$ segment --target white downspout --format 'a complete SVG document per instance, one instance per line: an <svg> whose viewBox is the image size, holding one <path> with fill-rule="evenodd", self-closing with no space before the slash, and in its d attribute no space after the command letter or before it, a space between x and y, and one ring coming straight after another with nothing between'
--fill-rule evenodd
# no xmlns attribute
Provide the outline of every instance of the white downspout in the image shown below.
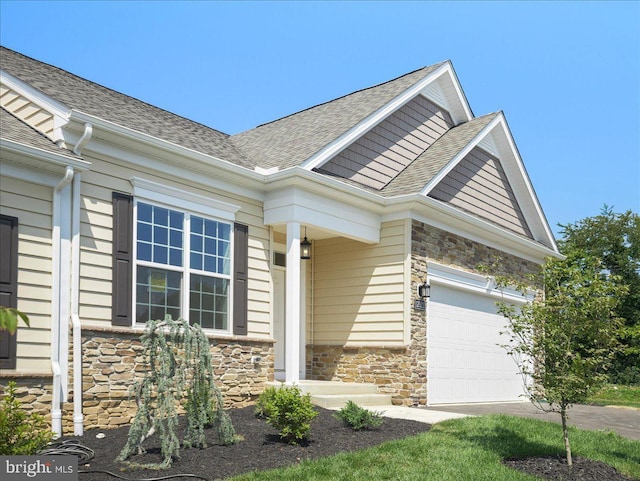
<svg viewBox="0 0 640 481"><path fill-rule="evenodd" d="M83 436L83 416L82 407L83 403L82 376L82 357L81 334L81 325L79 315L80 258L80 204L81 174L77 173L74 178L73 182L72 207L72 249L71 296L71 317L73 329L73 371L74 375L73 386L74 410L73 422L74 426L74 436Z"/></svg>
<svg viewBox="0 0 640 481"><path fill-rule="evenodd" d="M68 306L64 302L69 300L63 290L63 272L67 270L64 265L62 258L62 241L61 224L63 220L62 212L63 192L73 179L74 173L73 167L67 166L64 176L53 190L52 235L53 250L52 254L53 260L52 271L52 332L51 359L53 379L52 406L51 410L52 422L52 430L56 438L62 436L62 423L61 400L64 395L60 354L61 354L60 342L68 342L67 338L63 341L64 333L68 331L68 318L63 319L64 313L68 313ZM63 336L60 335L63 330Z"/></svg>

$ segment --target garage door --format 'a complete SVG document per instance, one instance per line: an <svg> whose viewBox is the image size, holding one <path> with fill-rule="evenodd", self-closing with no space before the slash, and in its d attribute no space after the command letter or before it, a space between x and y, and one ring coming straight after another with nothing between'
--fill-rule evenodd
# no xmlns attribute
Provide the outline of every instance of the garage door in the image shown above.
<svg viewBox="0 0 640 481"><path fill-rule="evenodd" d="M504 330L505 318L496 313L496 298L473 292L440 285L433 285L428 307L427 332L428 339L427 362L427 379L428 393L427 400L429 404L508 401L522 400L523 384L516 363L499 344L506 344L506 335L501 335L500 331Z"/></svg>

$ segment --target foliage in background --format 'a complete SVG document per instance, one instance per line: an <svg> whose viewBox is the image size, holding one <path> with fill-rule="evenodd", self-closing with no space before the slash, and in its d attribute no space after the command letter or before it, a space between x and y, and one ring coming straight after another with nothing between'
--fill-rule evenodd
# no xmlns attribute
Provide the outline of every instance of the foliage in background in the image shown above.
<svg viewBox="0 0 640 481"><path fill-rule="evenodd" d="M30 326L29 319L27 315L17 309L0 306L0 332L5 330L9 332L9 334L14 334L17 329L18 319L20 319L24 322L26 326Z"/></svg>
<svg viewBox="0 0 640 481"><path fill-rule="evenodd" d="M374 430L380 427L383 423L382 413L378 411L371 411L360 406L350 400L333 416L335 417L354 430Z"/></svg>
<svg viewBox="0 0 640 481"><path fill-rule="evenodd" d="M0 455L34 455L53 439L53 432L49 430L47 424L42 416L36 413L27 414L22 408L20 402L15 398L16 386L15 381L9 381L0 411Z"/></svg>
<svg viewBox="0 0 640 481"><path fill-rule="evenodd" d="M311 422L319 414L313 407L309 393L303 395L298 386L283 386L278 388L272 387L265 390L260 396L258 402L261 411L266 417L266 421L278 430L281 438L290 444L299 444L308 440L311 432Z"/></svg>
<svg viewBox="0 0 640 481"><path fill-rule="evenodd" d="M178 423L177 409L186 394L186 410L187 425L184 437L184 447L206 447L204 427L212 427L216 430L218 442L224 446L238 442L229 415L224 411L221 393L214 384L211 357L208 340L198 325L191 326L185 320L174 320L168 315L163 321L148 321L141 339L145 352L146 371L143 379L134 386L137 398L138 410L130 428L127 442L117 459L125 462L133 453L144 454L143 442L157 431L161 440L162 464L142 464L128 463L135 467L161 469L169 467L174 458L179 458L180 443L176 431Z"/></svg>
<svg viewBox="0 0 640 481"><path fill-rule="evenodd" d="M529 399L541 409L560 413L567 461L572 466L572 458L567 425L567 410L573 403L584 403L588 397L607 382L607 372L619 347L619 333L621 322L615 315L620 300L628 291L616 278L603 271L601 263L595 259L569 256L565 259L548 259L541 269L537 279L532 279L535 285L543 285L543 293L531 301L518 306L504 302L498 303L498 309L508 320L506 333L510 336L510 343L504 346L516 361L527 384ZM496 278L498 285L506 288L511 281L505 278ZM530 292L527 285L517 284L524 296ZM549 406L540 403L545 400Z"/></svg>
<svg viewBox="0 0 640 481"><path fill-rule="evenodd" d="M640 385L640 216L630 211L623 213L614 213L611 208L605 205L599 215L583 219L573 224L561 225L563 238L558 243L560 251L564 254L573 258L585 259L590 257L599 259L606 270L613 275L612 282L626 286L628 291L622 295L620 303L615 309L616 316L624 319L624 325L620 332L620 339L624 347L615 357L612 369L611 381L615 383Z"/></svg>
<svg viewBox="0 0 640 481"><path fill-rule="evenodd" d="M640 409L640 386L612 385L606 385L588 398L587 402L590 404L612 406L621 406L634 407Z"/></svg>

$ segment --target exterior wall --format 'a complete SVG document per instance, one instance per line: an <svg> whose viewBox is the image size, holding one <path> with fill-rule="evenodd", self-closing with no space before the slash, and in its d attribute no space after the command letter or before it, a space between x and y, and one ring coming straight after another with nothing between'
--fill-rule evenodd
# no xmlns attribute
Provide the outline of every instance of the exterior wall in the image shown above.
<svg viewBox="0 0 640 481"><path fill-rule="evenodd" d="M416 221L407 222L406 236L410 239L410 262L406 264L409 274L405 285L409 292L410 307L406 316L409 332L407 344L385 345L382 336L378 337L380 341L377 345L349 345L333 343L322 343L317 339L318 319L314 322L316 338L312 346L308 346L308 354L311 358L311 365L308 372L310 378L320 380L340 380L344 382L373 383L377 385L380 392L392 394L393 403L405 405L425 405L427 401L427 319L425 310L414 307L416 288L427 276L427 263L431 261L478 273L478 264L492 264L499 256L501 262L500 273L521 276L534 272L538 265L534 263ZM335 313L333 319L341 319Z"/></svg>
<svg viewBox="0 0 640 481"><path fill-rule="evenodd" d="M31 328L19 327L17 334L16 370L0 370L0 375L22 372L35 373L51 373L50 356L51 329L52 263L51 259L52 245L51 217L52 207L52 189L16 179L5 179L0 184L0 212L5 215L17 217L19 234L18 247L18 309L28 314Z"/></svg>
<svg viewBox="0 0 640 481"><path fill-rule="evenodd" d="M9 88L3 84L0 87L0 105L32 127L50 137L52 137L54 126L53 115L38 106Z"/></svg>
<svg viewBox="0 0 640 481"><path fill-rule="evenodd" d="M500 162L497 158L481 149L476 147L432 190L430 196L448 203L526 237L532 238L531 232L526 222Z"/></svg>
<svg viewBox="0 0 640 481"><path fill-rule="evenodd" d="M80 315L83 326L107 327L111 325L112 237L112 191L131 193L132 189L129 179L134 176L151 179L155 182L241 206L236 221L249 225L248 336L270 338L270 294L269 251L269 229L263 225L263 212L261 203L192 183L182 183L164 172L148 169L134 168L129 164L107 157L88 157L93 164L91 171L84 174L82 180Z"/></svg>
<svg viewBox="0 0 640 481"><path fill-rule="evenodd" d="M83 409L85 429L117 427L124 424L129 424L137 410L135 398L130 396L130 389L135 381L141 379L145 369L143 349L139 340L140 333L122 329L90 330L83 330L82 340L83 362ZM242 407L250 403L263 391L265 383L273 379L273 342L254 338L230 337L225 339L211 339L211 346L216 384L221 390L226 407ZM17 397L26 410L40 413L49 421L52 395L51 377L24 376L15 378L18 385ZM68 402L62 405L63 417L63 434L73 434L73 394L69 395ZM250 359L254 356L260 356L263 360L258 364L253 364ZM0 386L3 391L10 378L0 380Z"/></svg>
<svg viewBox="0 0 640 481"><path fill-rule="evenodd" d="M404 300L405 245L404 220L382 224L380 244L368 245L343 238L333 238L314 242L313 304L312 335L314 344L331 345L390 345L401 346L405 345Z"/></svg>
<svg viewBox="0 0 640 481"><path fill-rule="evenodd" d="M349 179L374 188L381 189L447 131L454 125L448 112L419 94L402 107L322 166L319 170L330 174Z"/></svg>

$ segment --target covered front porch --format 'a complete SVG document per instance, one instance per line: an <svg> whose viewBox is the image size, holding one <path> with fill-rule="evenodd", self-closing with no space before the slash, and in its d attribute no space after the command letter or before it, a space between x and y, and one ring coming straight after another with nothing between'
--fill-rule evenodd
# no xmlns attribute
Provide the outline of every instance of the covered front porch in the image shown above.
<svg viewBox="0 0 640 481"><path fill-rule="evenodd" d="M344 389L346 384L364 385L354 388L348 395L382 395L386 405L392 395L396 404L424 404L425 349L414 349L411 319L411 258L410 249L411 223L405 218L383 221L381 216L335 199L328 199L295 186L275 192L265 201L265 223L272 227L271 257L273 336L276 341L274 351L274 378L277 384L297 385L314 395L338 395L335 390ZM306 240L312 243L310 256L302 256L301 246ZM333 401L317 400L320 406Z"/></svg>

